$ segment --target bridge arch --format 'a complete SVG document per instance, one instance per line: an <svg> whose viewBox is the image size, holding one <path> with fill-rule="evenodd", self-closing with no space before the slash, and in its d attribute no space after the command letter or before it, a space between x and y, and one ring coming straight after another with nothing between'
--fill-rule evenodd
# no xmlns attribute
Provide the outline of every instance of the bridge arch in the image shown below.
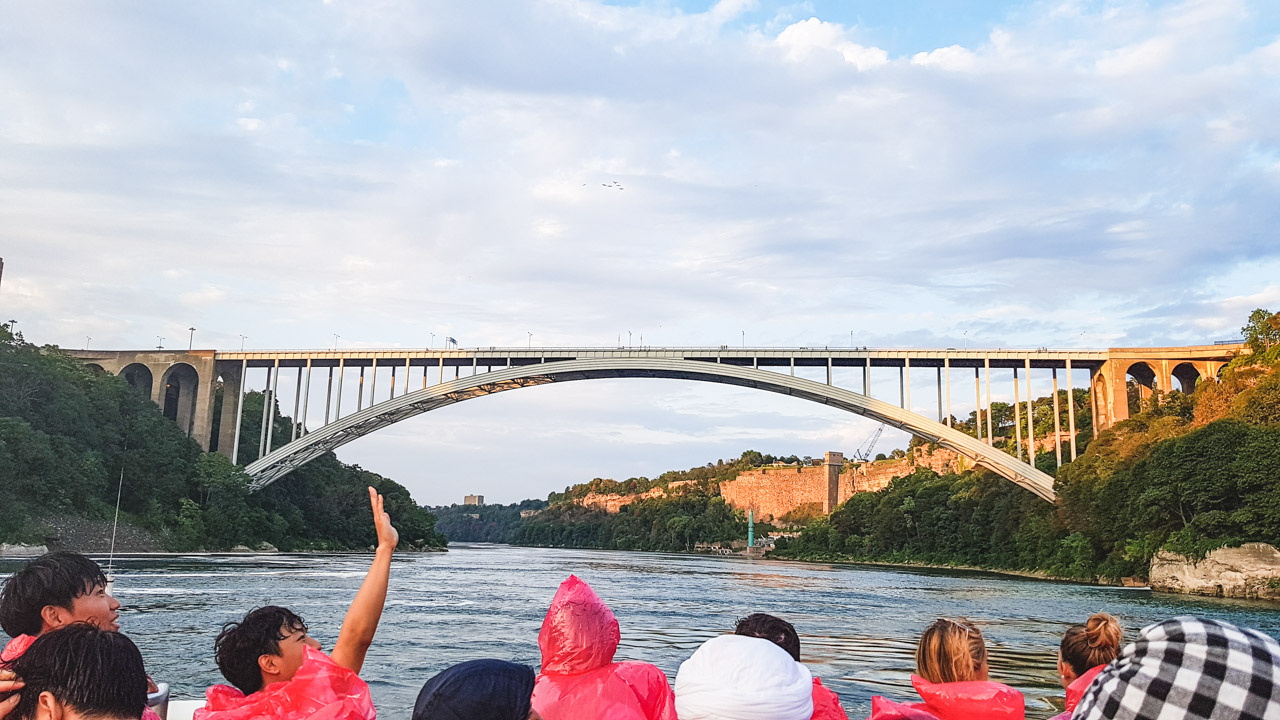
<svg viewBox="0 0 1280 720"><path fill-rule="evenodd" d="M1198 382L1203 378L1200 369L1190 362L1182 362L1175 366L1171 372L1172 379L1179 384L1181 392L1185 394L1189 394L1193 392Z"/></svg>
<svg viewBox="0 0 1280 720"><path fill-rule="evenodd" d="M190 435L194 426L196 403L200 385L198 372L191 364L179 362L172 365L164 371L161 382L162 394L161 398L163 413L175 422L184 432Z"/></svg>
<svg viewBox="0 0 1280 720"><path fill-rule="evenodd" d="M146 397L150 398L153 382L153 376L149 367L142 363L132 363L122 368L119 375L124 378L127 384L139 391Z"/></svg>
<svg viewBox="0 0 1280 720"><path fill-rule="evenodd" d="M577 380L624 378L664 378L721 383L788 395L855 413L907 431L955 451L1050 502L1055 498L1052 477L1028 464L973 437L912 412L865 395L812 380L744 366L696 360L632 357L564 360L508 367L439 384L379 403L317 429L246 466L254 490L264 487L318 456L396 422L472 398L525 387Z"/></svg>

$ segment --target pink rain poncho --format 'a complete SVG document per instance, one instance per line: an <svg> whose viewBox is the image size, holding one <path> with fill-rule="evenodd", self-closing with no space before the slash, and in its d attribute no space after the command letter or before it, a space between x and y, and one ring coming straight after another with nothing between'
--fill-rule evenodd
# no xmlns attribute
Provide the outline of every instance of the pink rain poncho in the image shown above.
<svg viewBox="0 0 1280 720"><path fill-rule="evenodd" d="M820 679L814 676L812 693L813 709L811 720L848 720L848 716L841 705L838 695L833 691L823 686Z"/></svg>
<svg viewBox="0 0 1280 720"><path fill-rule="evenodd" d="M267 718L274 720L375 720L376 716L368 685L350 670L337 665L324 653L307 646L304 662L291 680L272 684L247 696L237 689L226 685L214 685L206 691L206 706L195 711L193 720L246 720Z"/></svg>
<svg viewBox="0 0 1280 720"><path fill-rule="evenodd" d="M620 640L619 625L612 611L587 583L572 575L560 585L550 606L539 634L542 665L533 693L533 708L546 720L581 720L588 718L615 720L676 720L674 697L665 674L654 665L640 662L612 662Z"/></svg>
<svg viewBox="0 0 1280 720"><path fill-rule="evenodd" d="M873 697L870 720L928 720L932 718L939 720L1025 720L1025 709L1023 695L1015 689L997 682L985 681L974 681L943 683L933 683L913 674L911 680L913 686L925 702L917 704L899 704L879 696Z"/></svg>

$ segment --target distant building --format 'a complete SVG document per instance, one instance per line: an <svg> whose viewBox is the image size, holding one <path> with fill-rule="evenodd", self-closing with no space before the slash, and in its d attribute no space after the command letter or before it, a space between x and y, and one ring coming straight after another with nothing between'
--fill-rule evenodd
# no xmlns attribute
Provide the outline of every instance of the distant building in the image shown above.
<svg viewBox="0 0 1280 720"><path fill-rule="evenodd" d="M542 510L534 509L520 510L520 516L522 519L534 516L540 513Z"/></svg>
<svg viewBox="0 0 1280 720"><path fill-rule="evenodd" d="M471 505L484 506L484 495L466 495L464 498L464 505Z"/></svg>

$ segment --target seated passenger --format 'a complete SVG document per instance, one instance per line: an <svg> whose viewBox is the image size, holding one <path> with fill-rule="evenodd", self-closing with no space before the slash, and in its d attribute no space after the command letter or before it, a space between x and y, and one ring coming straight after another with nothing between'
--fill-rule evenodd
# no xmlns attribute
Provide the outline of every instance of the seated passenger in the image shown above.
<svg viewBox="0 0 1280 720"><path fill-rule="evenodd" d="M411 720L540 720L541 716L532 708L531 699L535 682L535 674L529 667L508 662L487 659L469 661L448 668L426 682L418 695ZM603 720L607 716L577 716L582 719L599 717Z"/></svg>
<svg viewBox="0 0 1280 720"><path fill-rule="evenodd" d="M1096 676L1105 666L1119 655L1122 639L1122 630L1117 620L1107 613L1099 612L1091 616L1085 625L1075 625L1067 630L1061 642L1058 657L1058 669L1061 682L1066 691L1066 711L1052 720L1069 720L1082 695Z"/></svg>
<svg viewBox="0 0 1280 720"><path fill-rule="evenodd" d="M46 554L32 561L9 577L0 591L0 626L12 639L0 654L0 663L18 658L41 634L78 622L86 622L104 630L119 631L118 610L120 605L107 591L107 579L96 562L80 553L60 551Z"/></svg>
<svg viewBox="0 0 1280 720"><path fill-rule="evenodd" d="M148 682L139 650L129 639L117 632L100 629L87 623L77 623L42 634L22 655L6 666L24 683L7 720L140 720L146 707ZM0 717L4 717L3 709L12 699L0 706Z"/></svg>
<svg viewBox="0 0 1280 720"><path fill-rule="evenodd" d="M770 641L759 638L736 635L722 635L707 641L679 668L675 684L675 704L679 720L809 720L813 714L812 677L805 666L797 662L785 651Z"/></svg>
<svg viewBox="0 0 1280 720"><path fill-rule="evenodd" d="M1024 720L1026 707L1021 693L1013 688L988 680L988 662L984 639L980 630L968 622L939 619L923 633L916 652L917 674L911 676L912 685L923 699L923 703L908 705L896 703L880 696L873 696L871 720L909 720L933 718L940 720Z"/></svg>
<svg viewBox="0 0 1280 720"><path fill-rule="evenodd" d="M580 718L607 718L611 720L676 720L674 697L665 674L656 666L641 662L613 662L620 639L619 624L611 610L587 583L572 575L560 585L545 617L538 638L543 663L533 694L533 706L545 720L576 720Z"/></svg>
<svg viewBox="0 0 1280 720"><path fill-rule="evenodd" d="M0 627L12 638L0 653L0 663L12 661L18 658L43 634L77 623L87 623L104 630L117 631L120 603L108 593L106 577L98 564L82 554L66 551L56 551L36 558L8 578L0 592ZM148 707L146 714L147 720L159 720L159 716ZM156 686L148 679L148 689L155 692Z"/></svg>
<svg viewBox="0 0 1280 720"><path fill-rule="evenodd" d="M761 638L772 641L786 651L796 662L800 662L800 640L793 624L774 616L762 613L755 613L739 620L735 629L735 634ZM849 720L841 705L837 694L822 685L821 681L816 675L813 679L812 697L814 708L812 720Z"/></svg>
<svg viewBox="0 0 1280 720"><path fill-rule="evenodd" d="M1219 621L1190 617L1180 617L1144 627L1136 641L1124 647L1117 659L1103 669L1085 691L1072 717L1078 720L1151 720L1173 718L1181 720L1258 720L1280 718L1280 643L1260 632Z"/></svg>
<svg viewBox="0 0 1280 720"><path fill-rule="evenodd" d="M328 720L372 720L376 716L368 686L358 675L374 636L385 604L392 554L398 542L398 533L383 509L383 498L370 486L369 493L377 536L377 547L372 564L345 617L331 655L324 655L319 642L307 634L308 629L302 618L284 607L268 606L250 611L241 622L227 624L215 642L215 659L222 674L234 687L215 685L206 691L206 706L195 711L194 720L246 720L250 718L271 718L275 720L297 720L316 714Z"/></svg>

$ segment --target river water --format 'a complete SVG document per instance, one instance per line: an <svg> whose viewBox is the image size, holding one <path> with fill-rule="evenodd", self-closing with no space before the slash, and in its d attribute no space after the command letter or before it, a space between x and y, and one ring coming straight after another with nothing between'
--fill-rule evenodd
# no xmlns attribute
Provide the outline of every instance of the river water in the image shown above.
<svg viewBox="0 0 1280 720"><path fill-rule="evenodd" d="M727 557L453 544L449 553L407 554L395 557L386 612L362 674L369 682L382 718L407 718L419 688L428 677L453 663L489 656L538 666L537 632L557 585L572 572L587 580L613 607L623 629L618 658L652 661L673 678L678 667L705 639L731 630L737 618L753 612L769 612L791 621L801 634L803 662L840 696L852 719L866 718L875 693L910 701L914 644L923 628L938 617L968 617L980 625L988 639L992 677L1025 692L1029 718L1046 718L1059 710L1062 696L1055 670L1056 646L1066 627L1101 609L1120 617L1129 638L1144 624L1181 614L1200 614L1280 634L1280 608L1259 603L1153 594L1147 591L1064 584L977 573L751 560ZM116 557L116 595L122 604L121 626L139 644L153 677L170 683L177 697L198 697L209 684L222 681L212 660L212 643L221 625L264 603L286 605L302 615L326 648L331 647L347 607L368 568L369 555ZM0 559L0 572L11 573L21 562Z"/></svg>

